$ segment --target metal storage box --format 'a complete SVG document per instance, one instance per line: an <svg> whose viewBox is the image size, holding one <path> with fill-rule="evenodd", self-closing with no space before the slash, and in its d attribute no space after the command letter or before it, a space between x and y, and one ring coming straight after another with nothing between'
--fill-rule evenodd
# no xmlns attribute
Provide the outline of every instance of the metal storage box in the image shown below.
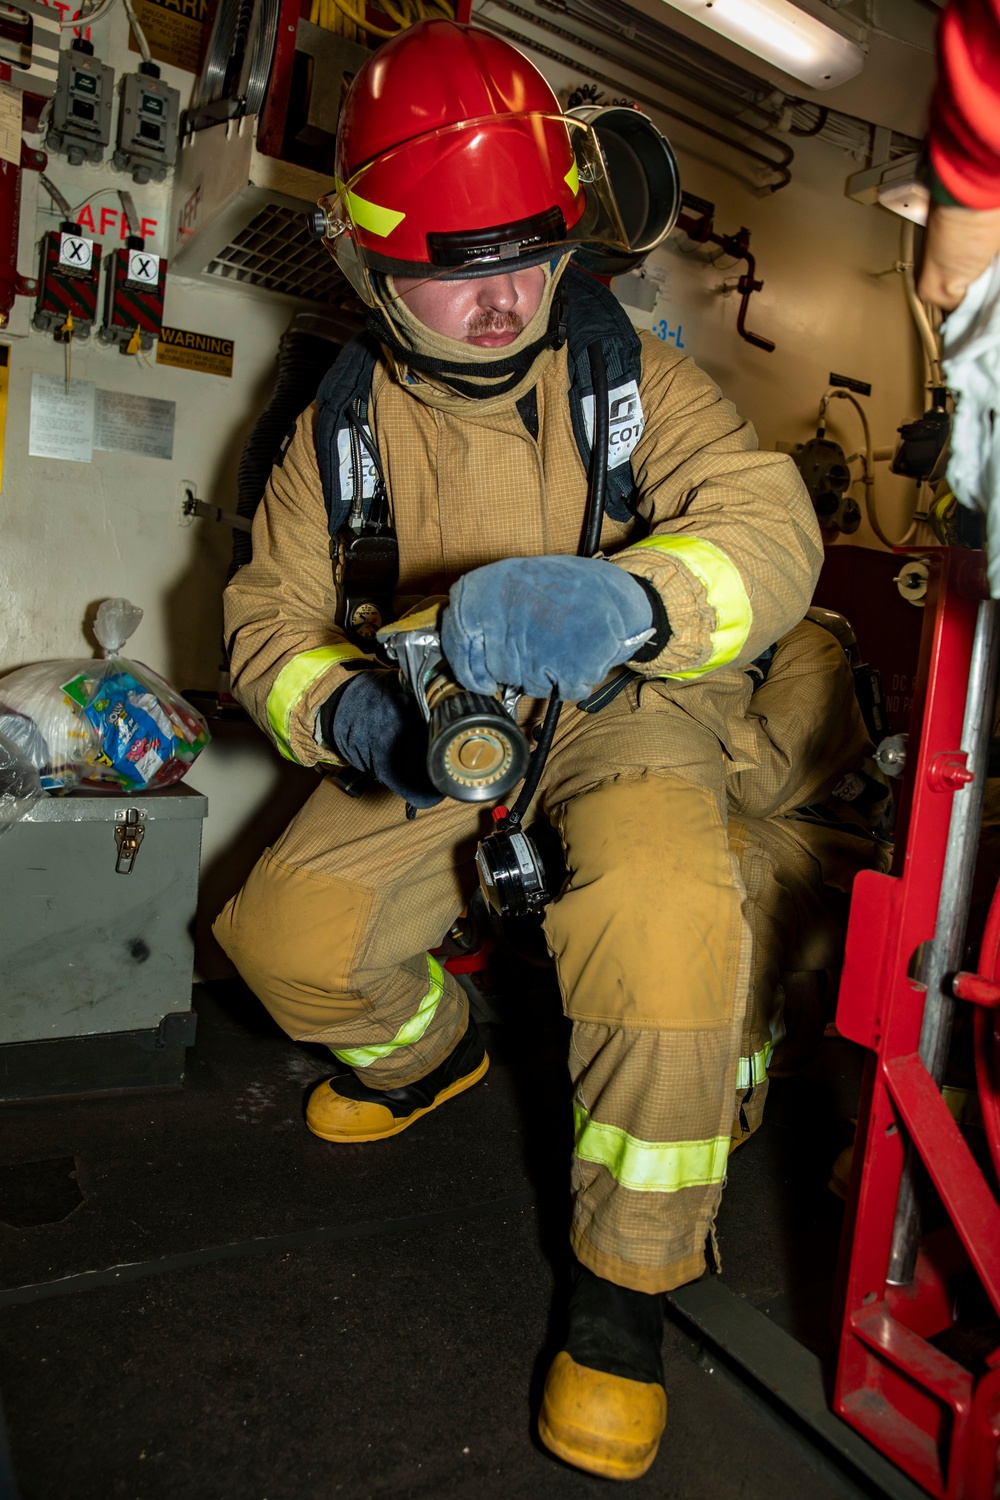
<svg viewBox="0 0 1000 1500"><path fill-rule="evenodd" d="M48 1095L176 1085L183 1081L185 1048L194 1041L195 1017L192 1010L193 926L197 897L202 821L207 811L207 798L181 784L159 792L133 795L112 791L79 791L62 798L44 797L0 838L0 1100L34 1098Z"/></svg>

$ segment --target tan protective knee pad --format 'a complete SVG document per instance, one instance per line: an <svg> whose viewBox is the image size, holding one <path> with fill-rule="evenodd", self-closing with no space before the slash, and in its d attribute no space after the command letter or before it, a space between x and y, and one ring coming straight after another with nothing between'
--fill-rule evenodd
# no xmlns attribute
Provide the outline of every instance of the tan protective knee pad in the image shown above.
<svg viewBox="0 0 1000 1500"><path fill-rule="evenodd" d="M550 907L544 924L549 945L555 957L567 1015L576 1020L637 1028L691 1030L730 1026L745 953L742 892L716 796L706 788L669 776L648 775L632 779L618 778L572 800L557 812L570 877L560 896Z"/></svg>
<svg viewBox="0 0 1000 1500"><path fill-rule="evenodd" d="M335 877L310 873L282 862L268 849L251 872L241 891L226 906L213 924L214 935L242 977L288 1034L301 1041L340 1022L355 1018L365 1004L350 988L351 970L368 921L373 894L361 885Z"/></svg>

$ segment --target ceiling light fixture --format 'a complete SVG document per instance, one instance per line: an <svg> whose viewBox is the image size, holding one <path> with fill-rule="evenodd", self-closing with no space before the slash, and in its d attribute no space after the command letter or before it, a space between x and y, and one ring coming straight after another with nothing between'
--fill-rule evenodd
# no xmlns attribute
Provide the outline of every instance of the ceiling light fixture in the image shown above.
<svg viewBox="0 0 1000 1500"><path fill-rule="evenodd" d="M675 8L816 90L830 89L855 76L864 65L865 51L859 43L817 19L788 0L665 0Z"/></svg>

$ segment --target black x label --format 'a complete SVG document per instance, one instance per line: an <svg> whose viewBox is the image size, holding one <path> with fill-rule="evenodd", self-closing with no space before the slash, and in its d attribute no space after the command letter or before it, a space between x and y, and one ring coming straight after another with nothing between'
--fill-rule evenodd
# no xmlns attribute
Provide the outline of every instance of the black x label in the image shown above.
<svg viewBox="0 0 1000 1500"><path fill-rule="evenodd" d="M136 252L132 252L129 257L128 266L128 279L133 282L138 282L155 286L158 280L159 257L152 255L146 255Z"/></svg>
<svg viewBox="0 0 1000 1500"><path fill-rule="evenodd" d="M69 234L63 234L60 241L59 256L60 264L85 269L89 268L92 263L92 242L86 239L73 236Z"/></svg>

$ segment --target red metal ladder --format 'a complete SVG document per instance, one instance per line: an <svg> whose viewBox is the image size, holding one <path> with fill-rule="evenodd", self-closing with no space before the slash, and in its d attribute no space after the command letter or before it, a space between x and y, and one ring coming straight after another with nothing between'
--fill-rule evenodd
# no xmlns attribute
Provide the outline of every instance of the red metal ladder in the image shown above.
<svg viewBox="0 0 1000 1500"><path fill-rule="evenodd" d="M841 1034L869 1049L841 1259L842 1322L834 1402L836 1412L933 1496L949 1500L997 1500L1000 1495L1000 1345L975 1374L930 1341L954 1325L961 1281L972 1269L1000 1318L1000 1204L942 1098L941 1085L956 998L976 1008L977 1071L982 1111L994 1163L1000 1171L1000 894L994 896L977 975L959 974L985 783L1000 650L1000 604L987 598L983 554L955 549L934 550L912 723L903 811L904 842L891 875L863 872L854 884L837 1018ZM947 1226L922 1238L913 1189L919 1158L947 1213Z"/></svg>

